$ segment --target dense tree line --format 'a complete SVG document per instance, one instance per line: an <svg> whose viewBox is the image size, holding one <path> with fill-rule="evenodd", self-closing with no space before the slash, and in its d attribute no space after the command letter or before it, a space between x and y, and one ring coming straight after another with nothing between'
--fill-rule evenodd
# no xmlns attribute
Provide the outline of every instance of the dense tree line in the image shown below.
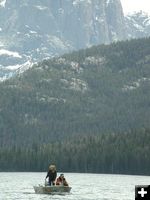
<svg viewBox="0 0 150 200"><path fill-rule="evenodd" d="M150 162L149 152L150 144L150 130L145 130L143 129L139 131L130 131L129 133L115 134L116 133L106 134L90 135L88 136L84 135L80 135L66 140L53 143L44 144L38 145L34 143L31 148L3 147L0 152L0 170L5 171L46 171L50 163L55 163L59 171L76 172L81 172L106 173L129 174L141 174L150 175L150 168L149 170Z"/></svg>

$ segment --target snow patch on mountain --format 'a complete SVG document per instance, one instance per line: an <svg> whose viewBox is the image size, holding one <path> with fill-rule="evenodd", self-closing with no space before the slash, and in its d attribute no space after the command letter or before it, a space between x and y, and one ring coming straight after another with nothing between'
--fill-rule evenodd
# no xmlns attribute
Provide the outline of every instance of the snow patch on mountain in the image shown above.
<svg viewBox="0 0 150 200"><path fill-rule="evenodd" d="M0 77L0 82L4 81L12 77L17 74L19 75L21 74L33 66L33 64L37 64L30 61L32 60L27 60L29 61L24 62L26 63L13 65L4 66L0 65L0 70L3 75L1 76Z"/></svg>
<svg viewBox="0 0 150 200"><path fill-rule="evenodd" d="M6 1L7 0L0 0L0 7L5 7Z"/></svg>
<svg viewBox="0 0 150 200"><path fill-rule="evenodd" d="M106 5L109 5L111 1L112 0L106 0Z"/></svg>
<svg viewBox="0 0 150 200"><path fill-rule="evenodd" d="M37 64L35 63L34 63L29 60L28 61L18 67L17 72L18 73L20 74L27 70L33 66L33 64Z"/></svg>
<svg viewBox="0 0 150 200"><path fill-rule="evenodd" d="M91 4L92 3L91 0L74 0L73 3L73 5L76 5L82 3L82 2Z"/></svg>
<svg viewBox="0 0 150 200"><path fill-rule="evenodd" d="M32 63L29 61L25 62L24 64L18 65L20 64L7 66L6 65L5 69L14 71L15 70L20 70L18 71L22 72L28 69L32 66Z"/></svg>
<svg viewBox="0 0 150 200"><path fill-rule="evenodd" d="M35 6L37 9L43 11L43 10L47 10L49 8L45 6L36 5L38 6Z"/></svg>
<svg viewBox="0 0 150 200"><path fill-rule="evenodd" d="M0 49L0 55L6 55L18 58L22 58L22 56L17 52L15 52L3 49Z"/></svg>

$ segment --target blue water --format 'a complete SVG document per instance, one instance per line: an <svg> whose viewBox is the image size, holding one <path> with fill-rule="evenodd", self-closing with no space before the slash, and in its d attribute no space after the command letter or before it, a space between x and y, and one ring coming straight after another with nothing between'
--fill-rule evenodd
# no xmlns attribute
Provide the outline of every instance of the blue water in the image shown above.
<svg viewBox="0 0 150 200"><path fill-rule="evenodd" d="M135 196L135 185L146 185L150 184L150 176L135 176L117 175L95 174L89 174L69 173L65 173L66 178L72 188L71 193L64 195L51 195L35 194L33 187L35 185L44 184L45 176L46 176L46 172L44 173L0 173L0 200L134 200Z"/></svg>

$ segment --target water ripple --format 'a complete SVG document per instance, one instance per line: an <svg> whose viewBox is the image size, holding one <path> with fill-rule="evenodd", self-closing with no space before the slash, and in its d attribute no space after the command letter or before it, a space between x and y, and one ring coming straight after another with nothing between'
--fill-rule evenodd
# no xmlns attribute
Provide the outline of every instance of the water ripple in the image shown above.
<svg viewBox="0 0 150 200"><path fill-rule="evenodd" d="M150 176L132 176L116 175L94 174L86 174L70 173L66 173L65 175L72 189L70 194L60 195L55 195L35 194L34 192L33 185L43 184L46 175L46 171L45 173L0 173L1 180L0 183L0 200L121 200L134 200L134 191L135 185L143 185L150 184Z"/></svg>

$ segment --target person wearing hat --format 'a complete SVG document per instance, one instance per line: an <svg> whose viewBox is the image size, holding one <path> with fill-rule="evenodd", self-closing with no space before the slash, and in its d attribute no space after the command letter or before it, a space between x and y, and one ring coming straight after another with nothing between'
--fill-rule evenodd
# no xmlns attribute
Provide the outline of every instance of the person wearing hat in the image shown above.
<svg viewBox="0 0 150 200"><path fill-rule="evenodd" d="M59 185L68 186L68 184L64 176L64 174L59 174L61 175L57 178L56 183L56 185Z"/></svg>
<svg viewBox="0 0 150 200"><path fill-rule="evenodd" d="M57 176L56 166L55 165L51 165L50 164L49 169L48 171L45 179L49 178L49 185L55 185L55 181Z"/></svg>

